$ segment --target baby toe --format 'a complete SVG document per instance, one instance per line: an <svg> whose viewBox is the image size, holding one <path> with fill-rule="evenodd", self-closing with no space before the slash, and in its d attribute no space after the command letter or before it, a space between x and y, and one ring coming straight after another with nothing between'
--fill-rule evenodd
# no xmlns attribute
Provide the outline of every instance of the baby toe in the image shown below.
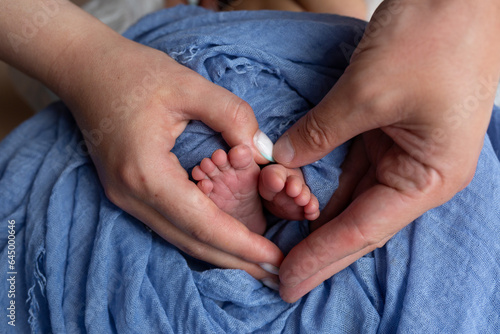
<svg viewBox="0 0 500 334"><path fill-rule="evenodd" d="M319 217L320 213L319 206L319 202L315 196L311 194L309 203L306 203L308 204L304 206L304 215L306 219L311 220L315 220Z"/></svg>
<svg viewBox="0 0 500 334"><path fill-rule="evenodd" d="M304 212L309 214L318 213L319 213L319 202L315 196L311 194L309 203L307 203L304 207Z"/></svg>
<svg viewBox="0 0 500 334"><path fill-rule="evenodd" d="M251 150L248 146L244 145L238 145L231 149L228 154L231 165L236 169L245 169L252 165L254 162L253 158L253 154Z"/></svg>
<svg viewBox="0 0 500 334"><path fill-rule="evenodd" d="M286 170L284 166L278 165L270 165L263 168L260 175L259 182L259 193L265 200L272 201L277 193L281 192L285 186L286 182Z"/></svg>
<svg viewBox="0 0 500 334"><path fill-rule="evenodd" d="M294 198L294 202L298 205L301 206L305 206L309 203L311 198L311 194L309 189L304 183L302 186L302 189L299 195Z"/></svg>
<svg viewBox="0 0 500 334"><path fill-rule="evenodd" d="M205 158L201 161L200 166L201 170L208 175L208 177L212 178L218 175L219 173L219 171L217 167L213 162L212 160L208 158Z"/></svg>
<svg viewBox="0 0 500 334"><path fill-rule="evenodd" d="M227 153L221 149L217 149L212 155L212 160L215 165L219 170L223 171L228 169L232 167L229 163Z"/></svg>
<svg viewBox="0 0 500 334"><path fill-rule="evenodd" d="M286 183L286 194L290 197L295 198L302 194L304 184L301 178L295 175L291 175L287 178Z"/></svg>
<svg viewBox="0 0 500 334"><path fill-rule="evenodd" d="M310 221L313 221L319 218L320 213L321 212L317 211L313 213L304 213L305 220L306 219Z"/></svg>
<svg viewBox="0 0 500 334"><path fill-rule="evenodd" d="M203 180L203 179L207 178L207 176L205 172L204 173L200 167L201 166L195 166L192 171L192 176L194 180L199 181Z"/></svg>
<svg viewBox="0 0 500 334"><path fill-rule="evenodd" d="M206 179L199 181L197 184L198 187L204 194L209 195L212 191L214 186L212 181L208 179Z"/></svg>

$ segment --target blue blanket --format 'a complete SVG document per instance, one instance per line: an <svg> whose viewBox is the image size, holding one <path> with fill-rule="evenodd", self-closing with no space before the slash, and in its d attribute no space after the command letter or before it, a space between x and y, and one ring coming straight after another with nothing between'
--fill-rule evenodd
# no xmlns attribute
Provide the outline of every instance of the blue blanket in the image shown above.
<svg viewBox="0 0 500 334"><path fill-rule="evenodd" d="M59 102L42 111L19 127L0 143L0 264L0 303L2 310L0 333L81 333L251 333L499 333L500 327L500 111L495 110L473 182L449 202L428 212L394 236L385 246L362 258L293 304L284 303L276 293L242 271L219 269L186 256L111 203L105 196L93 166L84 149L82 137L66 107ZM255 111L262 129L274 140L299 117L317 103L335 82L347 64L346 52L353 47L364 26L361 21L333 16L302 13L260 12L212 13L199 8L177 7L147 16L126 33L127 37L167 52L179 62L194 69L210 80L229 89L249 102ZM192 122L177 143L174 151L188 170L218 147L225 147L219 136L200 123ZM309 184L323 205L337 186L338 169L347 148L341 147L321 161L303 169ZM265 234L286 252L308 234L307 222L279 221Z"/></svg>

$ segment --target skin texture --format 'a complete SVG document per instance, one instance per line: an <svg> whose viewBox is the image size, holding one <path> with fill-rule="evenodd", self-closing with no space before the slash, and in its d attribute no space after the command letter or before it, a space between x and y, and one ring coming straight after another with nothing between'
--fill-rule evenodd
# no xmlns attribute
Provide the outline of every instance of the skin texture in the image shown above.
<svg viewBox="0 0 500 334"><path fill-rule="evenodd" d="M190 119L200 120L221 133L230 145L246 144L253 152L255 160L260 163L267 162L253 146L253 137L259 127L252 111L248 104L226 90L209 82L194 72L178 64L163 53L125 39L77 7L64 0L16 1L0 0L0 58L43 82L63 99L72 112L85 138L88 149L108 198L114 203L146 224L162 237L190 255L222 267L243 269L258 279L276 277L263 270L257 263L269 263L278 267L283 257L281 251L270 241L248 230L246 226L222 211L193 183L170 150ZM209 106L205 101L213 101Z"/></svg>
<svg viewBox="0 0 500 334"><path fill-rule="evenodd" d="M463 1L385 1L378 9L370 23L345 73L321 103L310 112L279 139L275 146L274 156L277 161L288 167L302 166L320 158L347 140L356 137L344 165L339 188L318 220L311 225L314 232L287 255L280 269L280 294L285 301L293 302L322 282L370 251L382 246L398 231L428 210L444 203L469 184L474 174L491 113L496 88L500 74L498 33L500 33L499 4L494 1L475 2Z"/></svg>

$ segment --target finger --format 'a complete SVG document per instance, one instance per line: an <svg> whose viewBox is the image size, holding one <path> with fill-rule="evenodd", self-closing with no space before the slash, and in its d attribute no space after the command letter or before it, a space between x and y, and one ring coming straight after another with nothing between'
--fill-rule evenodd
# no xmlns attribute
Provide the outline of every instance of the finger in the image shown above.
<svg viewBox="0 0 500 334"><path fill-rule="evenodd" d="M358 186L360 180L365 176L370 164L367 158L363 142L360 137L357 137L350 146L349 152L341 166L342 172L339 178L339 186L332 196L328 203L322 211L320 217L315 221L310 224L311 231L313 231L337 216L346 208L353 198L353 194Z"/></svg>
<svg viewBox="0 0 500 334"><path fill-rule="evenodd" d="M388 116L384 115L383 120L368 112L368 107L352 102L359 98L352 94L353 87L357 87L360 83L353 83L354 79L348 76L348 69L345 74L340 78L338 82L319 104L305 115L278 139L274 146L273 156L277 162L291 168L303 166L318 160L346 141L363 132L385 125Z"/></svg>
<svg viewBox="0 0 500 334"><path fill-rule="evenodd" d="M366 191L353 201L351 205L335 219L317 229L308 237L291 250L283 262L280 271L280 278L285 295L303 282L332 264L350 256L351 260L356 259L356 254L377 245L415 219L432 206L425 198L425 193L423 197L413 196L408 196L388 187L381 185L377 185Z"/></svg>
<svg viewBox="0 0 500 334"><path fill-rule="evenodd" d="M208 244L200 242L174 225L156 210L134 199L134 210L133 215L142 221L163 238L185 253L193 257L207 262L223 268L234 269L243 269L256 279L260 279L273 276L261 268L258 264L243 260L242 258L227 253Z"/></svg>
<svg viewBox="0 0 500 334"><path fill-rule="evenodd" d="M380 244L369 246L355 253L345 257L327 266L291 289L285 286L281 286L280 291L280 295L285 302L293 303L306 294L311 291L323 282L350 265L360 258L378 248L383 246L393 235L390 236L384 239Z"/></svg>
<svg viewBox="0 0 500 334"><path fill-rule="evenodd" d="M160 213L171 221L175 222L177 227L196 240L204 244L207 244L224 252L245 260L250 262L259 263L270 263L277 267L281 264L282 256L281 251L272 242L261 236L251 232L241 223L232 217L223 212L207 197L202 195L192 183L193 189L189 189L192 187L176 188L179 189L187 189L183 192L183 196L187 200L177 200L176 209L172 209L170 205L166 205L158 202L156 204ZM174 185L171 189L176 189Z"/></svg>
<svg viewBox="0 0 500 334"><path fill-rule="evenodd" d="M215 131L220 132L226 142L232 147L240 144L244 144L252 148L257 163L266 163L269 161L263 157L254 143L254 137L259 129L253 110L248 103L222 87L218 86L199 76L196 81L190 82L190 86L187 91L188 96L183 100L188 101L184 107L185 118L200 120ZM210 97L210 101L207 101L207 97Z"/></svg>

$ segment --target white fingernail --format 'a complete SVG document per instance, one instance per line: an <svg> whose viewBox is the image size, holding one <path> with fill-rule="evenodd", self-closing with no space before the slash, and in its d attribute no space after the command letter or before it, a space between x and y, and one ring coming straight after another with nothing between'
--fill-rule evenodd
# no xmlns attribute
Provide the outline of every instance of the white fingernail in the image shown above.
<svg viewBox="0 0 500 334"><path fill-rule="evenodd" d="M273 144L272 142L267 135L260 130L258 130L255 135L254 138L254 143L257 148L263 157L270 161L270 162L274 162L273 155Z"/></svg>
<svg viewBox="0 0 500 334"><path fill-rule="evenodd" d="M279 268L271 264L267 263L259 263L259 266L267 272L272 274L277 275L279 274Z"/></svg>
<svg viewBox="0 0 500 334"><path fill-rule="evenodd" d="M277 279L268 278L264 278L262 279L261 280L262 284L271 289L277 291L279 291L279 283Z"/></svg>

